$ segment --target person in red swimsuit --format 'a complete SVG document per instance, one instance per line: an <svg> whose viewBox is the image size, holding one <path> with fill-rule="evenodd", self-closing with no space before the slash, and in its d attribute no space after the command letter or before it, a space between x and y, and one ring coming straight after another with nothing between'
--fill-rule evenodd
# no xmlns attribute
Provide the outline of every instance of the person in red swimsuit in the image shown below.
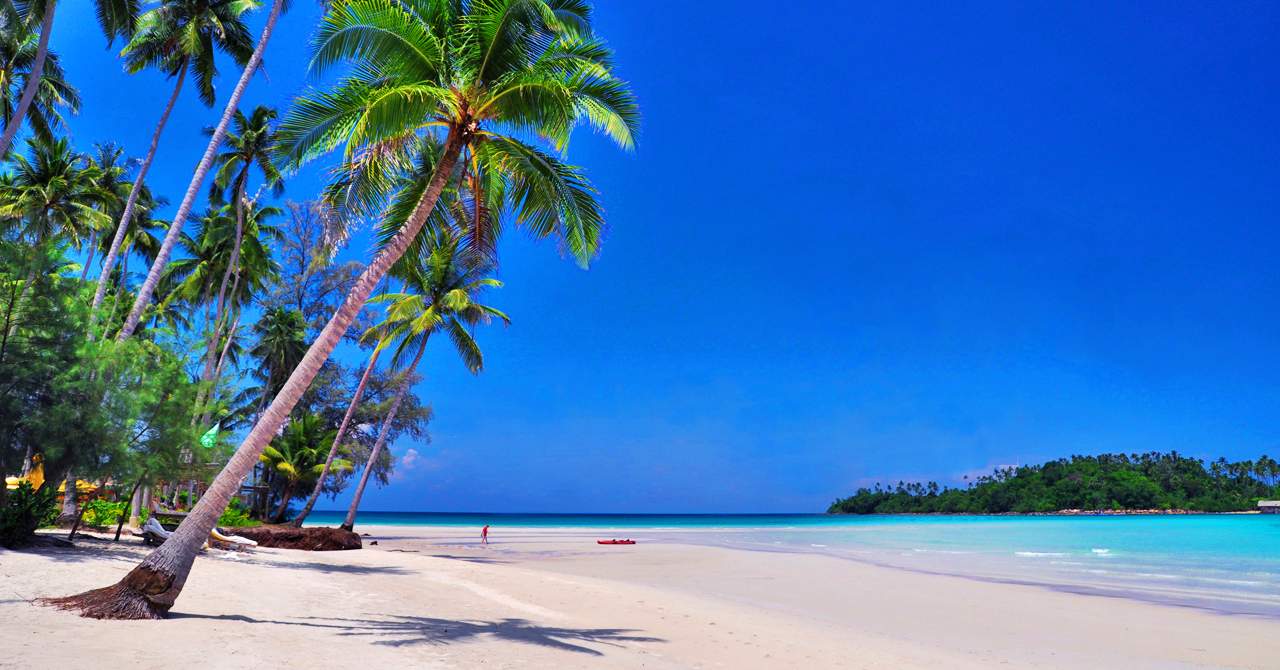
<svg viewBox="0 0 1280 670"><path fill-rule="evenodd" d="M481 537L482 544L487 545L488 541L489 525L487 524L482 528Z"/></svg>

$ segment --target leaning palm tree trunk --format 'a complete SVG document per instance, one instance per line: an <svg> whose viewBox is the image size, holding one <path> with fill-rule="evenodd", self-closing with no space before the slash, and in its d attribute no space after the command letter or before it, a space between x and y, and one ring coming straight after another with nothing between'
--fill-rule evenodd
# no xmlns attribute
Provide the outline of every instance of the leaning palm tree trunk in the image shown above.
<svg viewBox="0 0 1280 670"><path fill-rule="evenodd" d="M396 396L383 422L378 436L355 492L346 517L340 528L352 531L360 502L369 478L376 464L384 446L392 424L404 399L408 392L412 375L423 355L426 345L427 339L425 336L412 362L404 371L405 377L401 383Z"/></svg>
<svg viewBox="0 0 1280 670"><path fill-rule="evenodd" d="M193 175L192 179L155 259L139 291L132 308L117 336L118 341L125 341L132 335L148 305L175 246L217 152L247 86L260 64L266 46L286 0L274 0L260 39L226 105L222 116Z"/></svg>
<svg viewBox="0 0 1280 670"><path fill-rule="evenodd" d="M179 96L185 78L188 65L185 59L177 76L175 85L165 108L153 132L148 152L134 180L122 214L107 254L104 259L93 301L90 322L89 336L93 337L93 330L96 323L96 311L103 301L110 276L127 233L143 183L155 156L163 130Z"/></svg>
<svg viewBox="0 0 1280 670"><path fill-rule="evenodd" d="M251 471L265 447L280 428L378 284L420 231L437 202L456 163L464 140L460 129L451 128L441 158L423 195L405 224L356 281L346 299L318 336L282 388L199 502L169 539L115 585L67 597L45 600L48 605L78 611L85 617L121 619L161 618L168 612L181 592L197 553L243 479Z"/></svg>
<svg viewBox="0 0 1280 670"><path fill-rule="evenodd" d="M0 158L6 155L33 101L43 77L44 64L48 53L48 44L52 30L56 4L56 0L48 0L45 6L36 53L27 82L25 84L18 106L0 138Z"/></svg>
<svg viewBox="0 0 1280 670"><path fill-rule="evenodd" d="M382 348L377 346L371 355L367 366L354 392L353 397L336 433L321 472L314 488L303 508L290 524L296 527L301 527L303 523L314 507L323 490L325 481L350 422L358 406Z"/></svg>

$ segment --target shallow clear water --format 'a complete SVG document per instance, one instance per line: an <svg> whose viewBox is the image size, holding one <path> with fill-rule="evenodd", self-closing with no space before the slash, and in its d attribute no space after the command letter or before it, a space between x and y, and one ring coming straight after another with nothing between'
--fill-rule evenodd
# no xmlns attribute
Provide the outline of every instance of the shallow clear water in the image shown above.
<svg viewBox="0 0 1280 670"><path fill-rule="evenodd" d="M972 578L1032 584L1072 591L1134 598L1232 613L1280 616L1280 515L1094 516L1085 517L742 515L580 515L369 513L361 513L360 523L375 525L469 526L628 529L637 540L648 538L759 550L812 552L913 570L960 575ZM341 514L318 512L310 519L317 524L339 524Z"/></svg>

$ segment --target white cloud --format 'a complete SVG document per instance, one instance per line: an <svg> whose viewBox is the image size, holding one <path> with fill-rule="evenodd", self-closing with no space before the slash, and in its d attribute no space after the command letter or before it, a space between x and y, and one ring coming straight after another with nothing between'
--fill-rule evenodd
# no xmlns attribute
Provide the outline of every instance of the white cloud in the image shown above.
<svg viewBox="0 0 1280 670"><path fill-rule="evenodd" d="M400 467L406 470L410 470L414 468L420 459L419 453L416 449L410 448L402 455L401 460Z"/></svg>

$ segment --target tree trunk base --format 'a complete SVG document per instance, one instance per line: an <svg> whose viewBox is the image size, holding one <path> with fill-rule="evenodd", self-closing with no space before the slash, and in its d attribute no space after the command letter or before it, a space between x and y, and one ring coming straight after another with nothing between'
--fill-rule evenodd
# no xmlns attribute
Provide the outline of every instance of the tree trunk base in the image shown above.
<svg viewBox="0 0 1280 670"><path fill-rule="evenodd" d="M174 578L156 571L144 564L135 568L121 581L111 586L65 597L37 599L37 604L73 612L87 618L125 620L164 619L172 604L156 597L168 595Z"/></svg>

